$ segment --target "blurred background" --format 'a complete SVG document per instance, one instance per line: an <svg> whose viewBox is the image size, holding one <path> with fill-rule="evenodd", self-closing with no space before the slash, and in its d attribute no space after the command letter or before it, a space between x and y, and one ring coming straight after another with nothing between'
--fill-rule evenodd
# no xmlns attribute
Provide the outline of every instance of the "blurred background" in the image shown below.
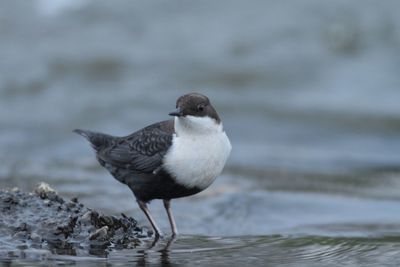
<svg viewBox="0 0 400 267"><path fill-rule="evenodd" d="M207 94L220 114L233 146L231 157L221 177L207 190L199 195L174 201L173 205L179 228L183 234L234 236L252 235L297 234L329 236L386 236L400 234L400 2L396 0L324 1L317 0L289 1L157 1L49 0L19 1L13 0L0 3L0 188L18 187L30 191L38 181L46 181L65 197L78 197L85 205L116 216L122 212L138 219L141 224L147 224L129 189L112 178L96 161L92 150L86 141L71 132L76 128L90 129L116 135L126 135L153 122L165 120L180 95L194 91ZM169 231L167 218L158 200L149 206L164 230Z"/></svg>

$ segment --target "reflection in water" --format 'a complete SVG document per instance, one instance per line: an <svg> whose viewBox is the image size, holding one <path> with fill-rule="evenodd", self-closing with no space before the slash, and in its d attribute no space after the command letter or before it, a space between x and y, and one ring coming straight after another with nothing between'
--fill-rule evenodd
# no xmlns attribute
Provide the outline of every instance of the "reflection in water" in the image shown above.
<svg viewBox="0 0 400 267"><path fill-rule="evenodd" d="M322 262L326 266L335 266L346 263L350 266L366 266L370 263L379 265L386 261L387 257L392 257L393 267L400 263L398 256L400 256L400 244L398 238L334 238L314 236L304 237L289 237L275 236L228 238L218 238L186 236L182 240L178 240L166 249L161 247L167 244L162 241L157 248L136 251L133 259L126 252L122 258L111 258L107 261L111 264L121 262L130 261L137 266L147 266L155 264L163 266L194 266L207 266L211 265L228 266L244 264L267 265L285 264L285 266L321 266Z"/></svg>
<svg viewBox="0 0 400 267"><path fill-rule="evenodd" d="M172 266L170 262L170 255L171 245L177 240L176 236L165 238L161 238L157 236L154 239L151 243L150 246L143 250L137 250L137 266L146 266L150 263L148 257L149 257L149 253L152 252L156 251L159 255L159 263L163 266ZM152 262L156 259L152 258Z"/></svg>
<svg viewBox="0 0 400 267"><path fill-rule="evenodd" d="M142 243L140 247L132 249L106 249L104 255L108 256L101 258L85 254L85 249L81 248L76 250L77 256L69 256L61 250L51 254L43 250L32 250L9 252L8 256L2 255L4 265L15 259L23 265L34 265L38 259L45 260L50 263L65 265L100 266L211 266L253 265L258 266L275 266L279 264L296 267L309 266L336 266L340 265L351 266L400 266L400 240L398 236L388 237L362 237L358 238L344 237L300 236L276 236L269 236L215 237L191 236L183 236L179 239L175 239L147 240ZM390 258L390 264L386 263Z"/></svg>

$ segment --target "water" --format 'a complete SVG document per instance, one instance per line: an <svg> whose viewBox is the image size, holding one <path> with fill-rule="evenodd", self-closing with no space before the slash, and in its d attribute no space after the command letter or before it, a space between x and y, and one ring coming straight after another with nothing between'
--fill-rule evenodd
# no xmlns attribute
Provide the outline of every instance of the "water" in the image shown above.
<svg viewBox="0 0 400 267"><path fill-rule="evenodd" d="M112 251L114 252L98 256L72 255L59 250L59 254L51 254L39 250L33 251L26 251L22 259L15 254L12 263L17 266L29 266L36 265L39 260L45 265L110 266L122 266L131 265L142 266L146 265L175 266L210 266L210 264L221 266L233 266L231 264L265 266L371 266L398 266L399 246L399 239L387 237L377 238L338 238L314 236L302 237L286 237L277 236L251 236L229 237L183 236L170 247L166 249L168 242L161 242L156 247L150 248L151 244L145 244L142 248ZM2 260L6 263L11 261Z"/></svg>
<svg viewBox="0 0 400 267"><path fill-rule="evenodd" d="M233 145L232 155L223 174L212 187L199 195L174 201L172 205L182 237L165 250L162 243L149 250L147 242L132 250L112 250L102 256L15 250L12 256L3 259L17 265L65 264L88 265L120 265L148 263L171 265L254 264L293 266L398 266L400 226L400 137L400 80L400 22L398 1L337 1L328 3L315 0L282 2L264 1L204 1L200 2L160 1L125 2L93 1L10 1L0 4L0 158L0 188L17 186L28 191L39 181L47 181L65 197L77 196L86 205L110 214L127 213L147 225L130 192L97 165L88 144L70 132L75 128L86 128L123 136L152 122L166 119L179 95L195 90L209 95L222 118ZM163 229L168 232L168 222L161 204L155 201L150 207Z"/></svg>

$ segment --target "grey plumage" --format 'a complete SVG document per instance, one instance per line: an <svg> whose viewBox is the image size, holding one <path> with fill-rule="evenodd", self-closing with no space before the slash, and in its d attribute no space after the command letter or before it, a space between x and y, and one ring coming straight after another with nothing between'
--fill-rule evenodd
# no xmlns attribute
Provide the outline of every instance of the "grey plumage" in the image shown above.
<svg viewBox="0 0 400 267"><path fill-rule="evenodd" d="M149 174L159 170L156 170L161 166L163 157L172 143L173 125L173 121L169 120L147 126L145 128L125 137L117 137L85 130L78 129L73 130L87 139L95 150L99 161L104 167L112 165L113 171L117 168L128 170L134 173L145 173Z"/></svg>
<svg viewBox="0 0 400 267"><path fill-rule="evenodd" d="M101 133L97 133L92 131L77 129L74 132L84 137L88 140L95 151L99 151L103 148L109 145L115 138L115 137L105 134Z"/></svg>

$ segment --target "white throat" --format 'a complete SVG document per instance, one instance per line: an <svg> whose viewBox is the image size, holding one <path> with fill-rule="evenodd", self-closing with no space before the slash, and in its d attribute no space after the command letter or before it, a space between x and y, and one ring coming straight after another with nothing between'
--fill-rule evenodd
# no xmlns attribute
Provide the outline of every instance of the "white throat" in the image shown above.
<svg viewBox="0 0 400 267"><path fill-rule="evenodd" d="M187 134L194 135L204 135L211 134L223 131L222 123L218 123L216 120L209 117L196 117L191 115L183 117L175 117L174 123L175 131L178 136L182 134L183 135Z"/></svg>
<svg viewBox="0 0 400 267"><path fill-rule="evenodd" d="M208 187L222 171L231 150L231 145L229 140L223 129L222 123L219 123L215 120L209 117L201 117L187 116L185 117L175 118L175 132L171 147L165 156L164 161L164 166L168 172L172 175L176 182L188 188L196 187L201 190Z"/></svg>

